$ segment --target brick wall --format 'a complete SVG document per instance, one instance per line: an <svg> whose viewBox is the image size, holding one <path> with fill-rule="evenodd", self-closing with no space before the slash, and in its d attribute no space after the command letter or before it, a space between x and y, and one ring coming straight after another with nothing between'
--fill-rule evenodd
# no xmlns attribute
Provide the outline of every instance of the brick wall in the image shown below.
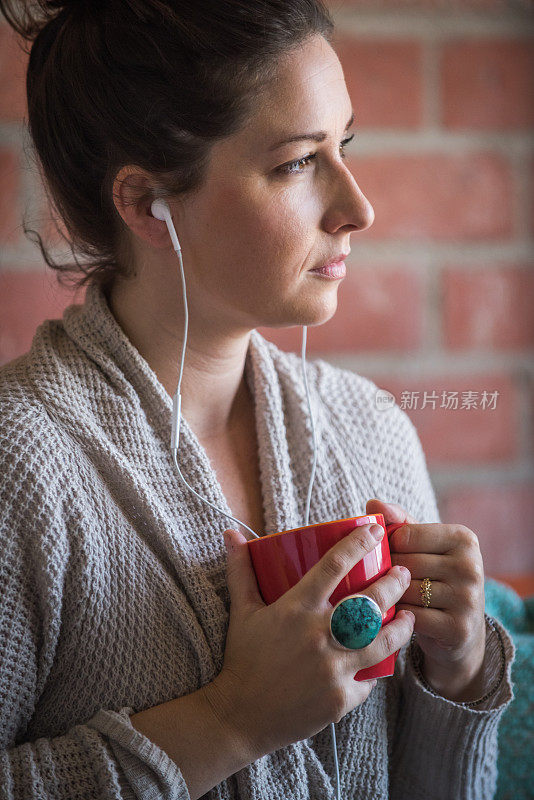
<svg viewBox="0 0 534 800"><path fill-rule="evenodd" d="M362 373L393 394L417 426L427 457L443 521L466 524L479 535L487 575L516 577L534 572L534 276L533 261L534 209L532 190L534 179L534 18L529 0L452 0L338 0L330 3L337 25L336 48L342 62L355 113L357 134L347 153L353 173L374 206L377 220L368 232L352 235L348 275L340 287L338 312L327 325L308 329L308 354ZM35 326L44 318L58 315L71 297L46 276L38 250L22 236L21 214L37 226L46 225L46 212L38 177L23 136L25 61L6 27L0 29L0 172L3 178L0 199L0 361L6 361L28 348ZM300 351L301 330L261 331L284 348Z"/></svg>

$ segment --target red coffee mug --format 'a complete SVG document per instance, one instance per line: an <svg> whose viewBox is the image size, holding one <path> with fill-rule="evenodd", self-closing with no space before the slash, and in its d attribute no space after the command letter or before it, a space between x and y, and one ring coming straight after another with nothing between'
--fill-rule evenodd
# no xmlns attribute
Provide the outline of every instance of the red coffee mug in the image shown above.
<svg viewBox="0 0 534 800"><path fill-rule="evenodd" d="M328 598L333 607L342 599L352 594L365 593L365 589L392 568L388 537L404 523L394 523L386 526L383 515L379 513L310 525L272 534L247 541L261 596L266 604L273 603L300 580L305 573L321 559L328 550L357 527L375 522L383 527L387 535L351 569ZM374 678L392 676L399 650L375 665L358 671L354 679L360 681ZM383 615L382 626L386 625L395 615L395 605Z"/></svg>

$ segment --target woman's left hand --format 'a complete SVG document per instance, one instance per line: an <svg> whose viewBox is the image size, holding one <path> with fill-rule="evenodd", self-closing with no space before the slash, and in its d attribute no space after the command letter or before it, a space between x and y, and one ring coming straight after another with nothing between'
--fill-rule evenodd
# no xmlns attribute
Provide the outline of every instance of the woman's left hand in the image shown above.
<svg viewBox="0 0 534 800"><path fill-rule="evenodd" d="M484 614L485 607L483 563L477 536L464 525L432 524L419 524L398 505L374 499L366 503L366 514L383 513L386 524L404 522L390 537L392 566L403 565L411 572L411 584L396 607L397 611L404 609L414 612L417 641L424 654L423 674L428 683L443 696L453 700L466 701L478 699L482 690L486 632ZM431 594L430 607L423 606L420 590L422 580L427 577L431 579Z"/></svg>

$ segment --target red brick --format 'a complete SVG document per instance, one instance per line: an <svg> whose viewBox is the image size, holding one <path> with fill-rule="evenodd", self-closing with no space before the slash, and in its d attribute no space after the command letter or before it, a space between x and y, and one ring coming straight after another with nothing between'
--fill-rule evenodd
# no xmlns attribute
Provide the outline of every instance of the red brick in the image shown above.
<svg viewBox="0 0 534 800"><path fill-rule="evenodd" d="M383 127L414 128L420 126L422 119L422 52L420 44L412 41L371 40L359 40L342 35L333 44L342 65L349 94L351 98L355 115L354 131L367 127Z"/></svg>
<svg viewBox="0 0 534 800"><path fill-rule="evenodd" d="M534 270L530 268L500 268L495 266L463 270L454 266L443 271L443 317L444 339L448 347L455 349L475 347L498 349L528 347L534 345Z"/></svg>
<svg viewBox="0 0 534 800"><path fill-rule="evenodd" d="M510 574L509 573L492 575L488 577L506 584L516 592L521 597L526 598L534 595L534 571L533 573Z"/></svg>
<svg viewBox="0 0 534 800"><path fill-rule="evenodd" d="M352 156L347 161L355 179L374 207L376 217L373 226L360 235L374 239L380 238L400 240L481 240L511 238L513 231L512 207L513 181L510 166L506 158L499 154L474 152L457 155L434 154L412 155L382 155L359 158Z"/></svg>
<svg viewBox="0 0 534 800"><path fill-rule="evenodd" d="M338 307L334 316L325 324L308 328L307 353L317 356L323 354L380 351L406 352L417 349L421 345L422 331L423 290L420 274L409 268L380 268L376 265L364 268L352 263L350 258L347 263L347 275L338 289ZM293 328L289 335L282 329L257 329L266 337L284 349L301 351L302 329L298 327L298 342ZM410 305L410 313L400 326L397 309Z"/></svg>
<svg viewBox="0 0 534 800"><path fill-rule="evenodd" d="M36 329L41 322L50 318L61 318L64 308L72 302L82 303L85 294L83 290L75 296L73 292L57 285L55 276L50 272L39 271L26 273L12 272L0 273L0 364L8 361L27 351L29 348Z"/></svg>
<svg viewBox="0 0 534 800"><path fill-rule="evenodd" d="M25 83L28 58L19 45L19 40L12 28L6 24L0 24L0 120L7 121L17 121L27 117L26 90Z"/></svg>
<svg viewBox="0 0 534 800"><path fill-rule="evenodd" d="M518 40L491 40L484 41L470 41L452 42L444 45L442 56L442 88L443 122L446 127L457 129L497 129L502 130L525 129L534 124L534 49L532 41Z"/></svg>
<svg viewBox="0 0 534 800"><path fill-rule="evenodd" d="M534 573L534 482L519 485L465 486L450 489L440 495L440 505L441 519L449 524L456 523L465 525L477 534L484 562L486 577L493 577Z"/></svg>
<svg viewBox="0 0 534 800"><path fill-rule="evenodd" d="M398 405L405 410L418 430L429 464L436 465L471 464L509 464L515 460L519 451L518 415L519 411L519 389L509 377L500 373L441 376L433 378L429 376L421 379L407 377L403 379L368 376L380 387L386 389L394 395ZM458 409L442 407L443 391L449 398L453 392L457 392ZM482 406L483 390L489 394L498 391L494 408L490 405ZM416 391L417 406L412 409L403 401L403 397L410 397ZM461 408L470 397L474 398L477 406ZM435 409L429 399L435 394Z"/></svg>
<svg viewBox="0 0 534 800"><path fill-rule="evenodd" d="M531 436L529 443L530 449L531 462L533 461L534 451L534 373L526 370L524 375L525 389L527 397L526 407L530 410L529 421Z"/></svg>
<svg viewBox="0 0 534 800"><path fill-rule="evenodd" d="M22 210L19 198L21 190L21 170L18 152L14 148L0 147L0 185L2 189L0 193L0 243L10 244L15 242L24 235L22 229Z"/></svg>

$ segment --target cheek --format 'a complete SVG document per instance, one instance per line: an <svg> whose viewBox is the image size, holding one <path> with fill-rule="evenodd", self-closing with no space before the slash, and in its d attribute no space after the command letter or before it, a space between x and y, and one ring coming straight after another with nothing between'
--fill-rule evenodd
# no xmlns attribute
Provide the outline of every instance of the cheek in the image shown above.
<svg viewBox="0 0 534 800"><path fill-rule="evenodd" d="M212 223L209 222L209 238L218 247L223 249L226 257L242 259L246 256L272 260L299 250L306 252L305 241L310 237L311 225L302 206L290 202L290 198L281 193L269 196L266 188L256 194L231 187L224 187L214 196L210 211Z"/></svg>

